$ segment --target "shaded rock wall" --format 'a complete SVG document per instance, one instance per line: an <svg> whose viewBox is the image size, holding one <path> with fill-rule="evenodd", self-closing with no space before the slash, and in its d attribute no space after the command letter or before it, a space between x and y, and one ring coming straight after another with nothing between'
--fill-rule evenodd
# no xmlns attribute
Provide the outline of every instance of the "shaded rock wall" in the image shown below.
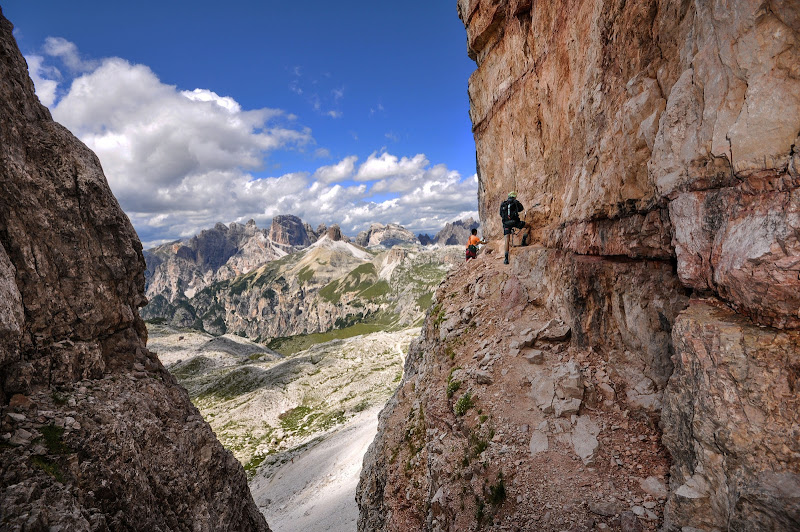
<svg viewBox="0 0 800 532"><path fill-rule="evenodd" d="M800 458L796 449L796 333L800 325L800 251L798 224L800 161L800 4L780 1L713 2L678 0L580 0L550 3L527 0L457 0L458 12L466 27L468 52L479 66L469 80L470 109L477 152L479 210L485 237L498 241L502 235L498 206L510 190L517 190L535 247L511 250L511 278L501 284L482 286L487 298L500 289L508 305L547 312L571 327L570 346L598 352L611 369L613 387L595 388L620 407L661 416L662 439L673 461L663 518L663 529L744 530L799 528ZM379 452L395 435L386 423L364 465L362 521L383 529L397 529L403 509L446 507L440 524L459 512L432 493L376 499L374 491L399 491L379 481L392 478L397 466ZM436 394L414 377L411 397L398 397L384 418L412 404L431 407L424 398ZM425 351L419 374L438 370L424 365L432 355ZM555 465L545 476L560 474ZM431 509L426 519L439 519Z"/></svg>
<svg viewBox="0 0 800 532"><path fill-rule="evenodd" d="M53 121L47 109L38 102L25 64L12 35L12 25L0 15L0 177L3 193L0 197L0 432L0 512L3 530L67 529L72 530L269 530L250 497L242 467L220 444L179 386L145 347L146 330L136 308L144 304L144 261L138 237L110 191L96 156L64 128Z"/></svg>

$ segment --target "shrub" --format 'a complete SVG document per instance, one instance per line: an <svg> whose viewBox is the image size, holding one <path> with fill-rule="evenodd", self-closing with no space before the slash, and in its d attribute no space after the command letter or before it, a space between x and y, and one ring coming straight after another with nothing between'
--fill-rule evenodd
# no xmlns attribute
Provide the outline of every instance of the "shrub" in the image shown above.
<svg viewBox="0 0 800 532"><path fill-rule="evenodd" d="M460 387L461 383L461 381L457 380L451 380L448 384L446 389L447 397L447 398L451 398L454 394Z"/></svg>
<svg viewBox="0 0 800 532"><path fill-rule="evenodd" d="M463 416L473 405L472 396L471 392L468 391L457 400L454 406L454 413L458 416Z"/></svg>

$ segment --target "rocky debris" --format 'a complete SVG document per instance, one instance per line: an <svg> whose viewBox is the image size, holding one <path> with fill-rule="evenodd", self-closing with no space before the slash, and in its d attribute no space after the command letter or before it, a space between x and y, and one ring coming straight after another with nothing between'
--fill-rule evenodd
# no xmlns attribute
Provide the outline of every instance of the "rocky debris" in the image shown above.
<svg viewBox="0 0 800 532"><path fill-rule="evenodd" d="M570 327L559 320L554 319L551 320L543 327L535 333L533 335L536 340L547 341L551 342L558 341L564 341L568 339L570 334Z"/></svg>
<svg viewBox="0 0 800 532"><path fill-rule="evenodd" d="M542 422L545 424L544 430L538 428L533 431L529 444L530 453L533 457L540 453L549 450L549 439L546 431L547 427L546 422Z"/></svg>
<svg viewBox="0 0 800 532"><path fill-rule="evenodd" d="M638 480L650 476L664 483L669 461L652 418L642 410L633 415L623 396L605 400L597 390L600 383L616 385L608 353L575 347L570 341L543 341L536 344L543 361L533 365L524 357L537 332L559 324L559 319L537 304L508 307L502 303L510 275L487 255L457 269L441 285L419 341L412 342L401 386L380 416L378 436L366 456L357 494L360 530L464 530L481 526L512 530L565 530L591 526L619 531L625 513L628 527L653 531L658 528L666 499L646 492ZM609 500L616 506L610 515L596 515L590 509ZM502 484L505 496L502 501L492 498ZM635 506L646 510L640 517L632 512ZM567 334L563 327L553 337L562 338ZM522 356L509 354L517 348ZM537 400L536 391L545 399Z"/></svg>
<svg viewBox="0 0 800 532"><path fill-rule="evenodd" d="M667 496L667 489L662 480L656 477L651 476L639 481L640 485L645 492L657 499L665 499Z"/></svg>
<svg viewBox="0 0 800 532"><path fill-rule="evenodd" d="M674 333L676 369L667 388L663 410L665 444L670 451L673 461L665 528L678 531L683 526L707 528L791 529L800 519L797 503L800 498L800 440L796 435L800 420L799 379L796 368L800 368L800 332L758 327L713 299L693 301L677 320Z"/></svg>
<svg viewBox="0 0 800 532"><path fill-rule="evenodd" d="M415 244L419 241L413 234L400 225L391 223L386 225L378 223L373 223L368 230L363 231L358 234L354 240L354 244L364 247L382 246L388 248L399 245Z"/></svg>
<svg viewBox="0 0 800 532"><path fill-rule="evenodd" d="M13 37L11 24L0 14L0 152L3 195L0 199L0 436L0 512L3 530L269 530L250 495L242 468L203 422L186 394L151 353L145 349L146 329L136 309L145 303L142 247L129 221L111 193L96 156L64 128L53 122L47 109L38 102L25 63Z"/></svg>
<svg viewBox="0 0 800 532"><path fill-rule="evenodd" d="M531 392L537 405L546 414L553 414L557 417L564 417L577 414L582 403L584 391L582 376L573 360L569 360L568 362L554 366L550 371L542 371L533 378L531 384Z"/></svg>
<svg viewBox="0 0 800 532"><path fill-rule="evenodd" d="M575 453L582 461L586 466L594 463L596 451L599 445L597 438L600 432L601 428L597 423L593 421L589 415L577 416L574 428L572 432L572 443Z"/></svg>
<svg viewBox="0 0 800 532"><path fill-rule="evenodd" d="M544 351L537 349L531 349L524 352L522 356L525 360L532 364L540 365L544 363Z"/></svg>
<svg viewBox="0 0 800 532"><path fill-rule="evenodd" d="M189 394L220 440L244 466L251 479L257 474L261 480L269 479L273 471L320 442L334 427L340 427L362 412L385 403L393 392L403 368L403 355L411 341L419 332L418 328L368 334L316 344L285 357L275 356L268 350L257 351L257 345L235 336L214 338L199 332L185 332L183 341L178 339L181 332L161 325L149 325L150 346Z"/></svg>

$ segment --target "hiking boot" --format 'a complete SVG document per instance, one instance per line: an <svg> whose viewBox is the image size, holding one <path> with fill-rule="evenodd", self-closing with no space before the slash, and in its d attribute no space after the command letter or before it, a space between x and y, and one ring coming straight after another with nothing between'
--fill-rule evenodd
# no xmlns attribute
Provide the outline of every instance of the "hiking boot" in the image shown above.
<svg viewBox="0 0 800 532"><path fill-rule="evenodd" d="M507 253L505 253L504 264L509 264L509 254Z"/></svg>

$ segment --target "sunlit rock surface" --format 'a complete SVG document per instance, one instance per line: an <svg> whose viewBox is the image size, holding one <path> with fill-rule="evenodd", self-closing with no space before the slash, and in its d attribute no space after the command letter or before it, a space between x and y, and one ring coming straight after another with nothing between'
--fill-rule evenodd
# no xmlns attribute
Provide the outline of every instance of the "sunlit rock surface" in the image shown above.
<svg viewBox="0 0 800 532"><path fill-rule="evenodd" d="M457 9L466 29L467 53L478 63L468 86L477 157L479 214L490 249L441 288L425 327L426 335L395 398L382 414L379 434L366 458L359 493L361 530L400 530L411 525L446 531L488 526L543 530L588 529L601 523L616 529L780 530L797 528L800 493L794 396L800 304L800 251L798 221L800 154L800 6L796 2L588 1L569 3L516 0L457 0ZM502 266L500 204L510 190L518 191L533 246L511 249L510 266ZM579 362L584 390L574 419L562 415L576 409L577 389L560 389L555 377L570 359ZM567 348L555 349L530 335L552 320L570 328ZM632 420L646 419L655 434L607 417L623 412ZM455 412L466 388L477 416ZM641 449L637 443L655 438L666 447ZM587 464L595 463L604 476L599 482ZM501 469L506 498L499 497ZM712 303L688 303L693 296ZM672 463L669 480L663 466Z"/></svg>

